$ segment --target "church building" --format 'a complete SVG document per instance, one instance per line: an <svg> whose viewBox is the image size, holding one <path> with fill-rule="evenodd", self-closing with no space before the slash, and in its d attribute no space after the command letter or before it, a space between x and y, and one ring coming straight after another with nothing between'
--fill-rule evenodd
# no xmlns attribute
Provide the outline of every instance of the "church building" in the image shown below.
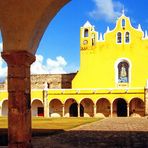
<svg viewBox="0 0 148 148"><path fill-rule="evenodd" d="M42 86L44 82L44 88L34 87L31 92L32 114L33 116L56 117L114 117L145 116L148 114L148 82L147 84L148 76L148 36L147 31L143 31L140 25L136 28L131 25L130 18L125 16L124 11L121 16L117 19L115 28L111 31L108 26L106 32L103 34L96 31L94 26L87 21L80 29L80 68L78 72L74 74L60 75L51 76L49 75L43 78L32 79L32 83L36 84L39 79ZM6 115L8 110L7 90L0 90L0 116ZM54 87L54 82L57 87Z"/></svg>

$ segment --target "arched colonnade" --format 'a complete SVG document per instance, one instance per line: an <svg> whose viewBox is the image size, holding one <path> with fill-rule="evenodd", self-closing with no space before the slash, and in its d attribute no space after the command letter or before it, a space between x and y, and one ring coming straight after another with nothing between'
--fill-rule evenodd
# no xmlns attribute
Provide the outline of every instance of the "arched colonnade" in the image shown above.
<svg viewBox="0 0 148 148"><path fill-rule="evenodd" d="M127 101L123 98L116 98L112 101L106 98L100 98L94 101L93 99L89 98L84 98L78 101L74 98L68 98L64 101L62 101L58 98L54 98L47 102L48 112L49 110L47 117L119 117L138 116L144 116L144 103L142 99L138 98L132 98L128 101ZM31 103L32 111L32 116L45 116L44 114L44 110L47 109L44 105L44 101L43 100L39 98L34 98L36 99L32 99ZM7 116L8 112L8 101L9 100L6 99L2 100L0 105L1 111L1 116Z"/></svg>

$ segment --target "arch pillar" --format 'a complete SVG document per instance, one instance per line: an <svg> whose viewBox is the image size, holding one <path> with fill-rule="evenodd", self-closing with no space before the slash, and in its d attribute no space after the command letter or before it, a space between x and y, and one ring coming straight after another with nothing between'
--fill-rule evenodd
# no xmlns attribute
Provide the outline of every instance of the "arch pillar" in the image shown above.
<svg viewBox="0 0 148 148"><path fill-rule="evenodd" d="M129 103L127 103L127 117L131 116L130 115Z"/></svg>
<svg viewBox="0 0 148 148"><path fill-rule="evenodd" d="M31 98L30 91L31 93L30 82L30 66L35 60L35 56L31 54L26 51L10 51L8 52L2 52L2 54L3 59L7 62L8 66L8 100L9 98L8 105L8 136L9 142L8 146L13 148L14 147L26 147L30 148L31 146L31 104L30 102Z"/></svg>
<svg viewBox="0 0 148 148"><path fill-rule="evenodd" d="M79 102L77 106L78 112L78 117L80 117L80 104Z"/></svg>
<svg viewBox="0 0 148 148"><path fill-rule="evenodd" d="M145 104L145 116L148 116L148 88L146 86L145 91L145 96L144 100Z"/></svg>
<svg viewBox="0 0 148 148"><path fill-rule="evenodd" d="M48 90L43 90L43 95L44 99L43 97L44 103L44 117L47 117L48 119L49 115L49 109L48 96Z"/></svg>
<svg viewBox="0 0 148 148"><path fill-rule="evenodd" d="M110 113L111 111L110 116L113 117L113 102L111 102L110 107Z"/></svg>
<svg viewBox="0 0 148 148"><path fill-rule="evenodd" d="M65 107L63 103L62 105L62 117L66 116L65 115Z"/></svg>
<svg viewBox="0 0 148 148"><path fill-rule="evenodd" d="M94 104L94 118L96 116L97 108L96 109L96 104Z"/></svg>

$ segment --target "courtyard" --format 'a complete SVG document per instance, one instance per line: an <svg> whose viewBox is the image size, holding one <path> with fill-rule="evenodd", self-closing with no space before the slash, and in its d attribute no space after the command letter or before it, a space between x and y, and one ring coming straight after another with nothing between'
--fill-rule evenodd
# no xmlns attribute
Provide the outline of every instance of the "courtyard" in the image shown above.
<svg viewBox="0 0 148 148"><path fill-rule="evenodd" d="M42 138L43 137L34 137L33 140L33 146L36 148L109 148L140 148L144 148L148 147L148 119L146 118L135 118L123 117L119 117L117 118L108 118L98 121L79 126L62 133Z"/></svg>
<svg viewBox="0 0 148 148"><path fill-rule="evenodd" d="M108 147L115 148L113 147L120 148L124 147L128 148L132 147L133 148L139 148L144 147L144 148L148 147L148 117L122 117L106 118L102 119L98 118L50 118L35 117L37 118L33 118L32 125L32 144L34 148L97 148L104 148ZM1 135L0 142L0 148L7 148L6 144L7 142L7 119L7 117L0 118L0 128L1 132L0 137Z"/></svg>

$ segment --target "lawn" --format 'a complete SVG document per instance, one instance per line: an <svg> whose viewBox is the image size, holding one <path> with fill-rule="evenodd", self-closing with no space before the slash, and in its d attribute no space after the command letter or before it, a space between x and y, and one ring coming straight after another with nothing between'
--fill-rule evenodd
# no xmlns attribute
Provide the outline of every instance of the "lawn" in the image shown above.
<svg viewBox="0 0 148 148"><path fill-rule="evenodd" d="M32 119L32 136L40 136L38 137L44 136L48 136L60 133L68 130L78 126L81 125L88 123L94 122L102 119L98 118L65 118L47 118L39 117L35 117L33 118ZM7 136L8 121L6 117L0 117L0 146L6 146L8 143L8 134Z"/></svg>
<svg viewBox="0 0 148 148"><path fill-rule="evenodd" d="M83 118L85 117L81 118L49 118L37 117L33 117L32 120L32 128L35 129L43 129L56 130L54 129L59 130L68 130L72 128L76 127L80 125L92 122L100 120L100 118ZM6 129L8 127L7 125L8 121L7 123L7 118L5 117L0 117L0 129Z"/></svg>

